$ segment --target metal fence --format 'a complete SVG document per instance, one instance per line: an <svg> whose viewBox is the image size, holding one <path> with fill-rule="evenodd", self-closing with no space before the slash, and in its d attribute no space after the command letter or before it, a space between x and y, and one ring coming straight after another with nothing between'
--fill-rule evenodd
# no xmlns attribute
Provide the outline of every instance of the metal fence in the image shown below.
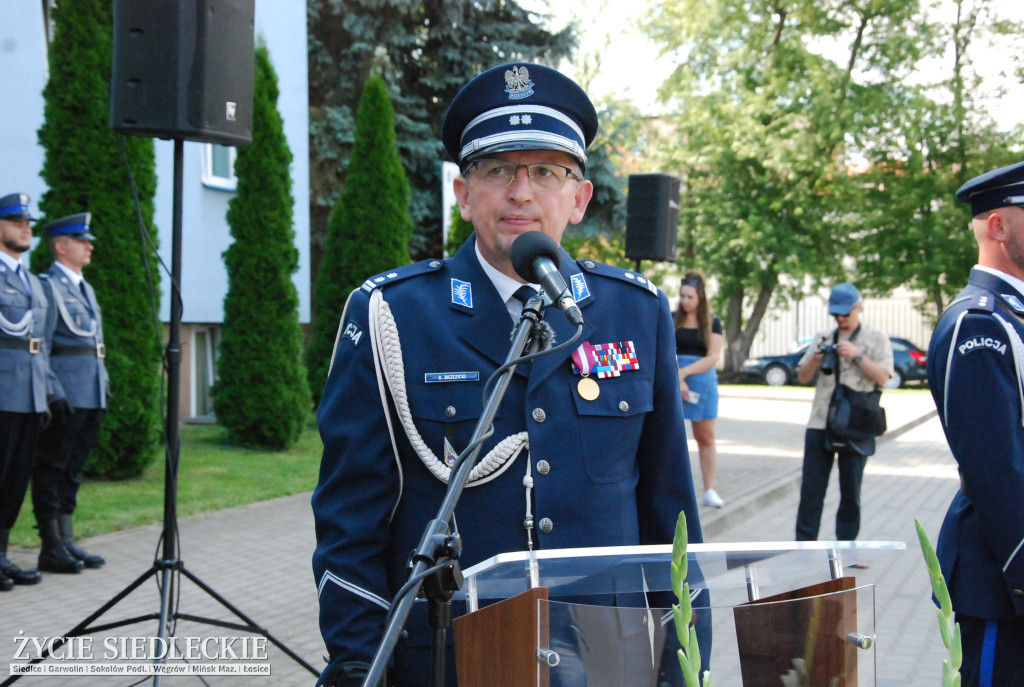
<svg viewBox="0 0 1024 687"><path fill-rule="evenodd" d="M801 300L789 302L784 309L774 308L766 315L752 344L750 354L751 358L763 355L776 355L794 351L801 345L812 339L816 333L835 328L835 321L827 312L827 298L808 296ZM880 299L865 298L861 320L864 324L881 330L889 335L906 339L926 351L932 332L932 321L923 315L917 307L918 298L909 294Z"/></svg>

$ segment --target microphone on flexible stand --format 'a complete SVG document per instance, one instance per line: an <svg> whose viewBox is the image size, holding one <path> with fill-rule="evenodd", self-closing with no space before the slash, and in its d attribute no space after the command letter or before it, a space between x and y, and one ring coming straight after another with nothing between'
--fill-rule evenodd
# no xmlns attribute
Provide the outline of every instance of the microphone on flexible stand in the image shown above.
<svg viewBox="0 0 1024 687"><path fill-rule="evenodd" d="M583 327L583 318L581 312L558 270L561 256L558 246L552 238L539 231L531 231L521 235L513 241L510 253L512 265L517 274L529 283L540 284L544 292L559 309L563 311L569 322L578 327Z"/></svg>

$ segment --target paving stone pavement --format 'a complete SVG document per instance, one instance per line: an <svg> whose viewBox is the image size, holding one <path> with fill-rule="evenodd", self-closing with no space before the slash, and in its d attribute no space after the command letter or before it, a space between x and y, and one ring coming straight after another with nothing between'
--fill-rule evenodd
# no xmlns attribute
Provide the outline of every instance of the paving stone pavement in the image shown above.
<svg viewBox="0 0 1024 687"><path fill-rule="evenodd" d="M918 517L934 542L946 507L958 484L956 470L926 390L882 394L891 428L868 463L862 490L863 516L860 540L905 541L908 551L894 554L857 573L858 584L874 585L877 687L934 687L939 685L943 652L913 521ZM309 562L315 542L308 493L180 519L180 559L189 572L310 664L321 668L324 649L318 632L316 591ZM707 542L791 541L799 491L804 425L810 409L810 388L723 388L718 424L719 470L716 488L727 504L721 509L700 508ZM6 679L17 636L62 636L149 570L158 553L161 525L152 525L90 538L86 547L107 557L107 567L68 576L47 575L41 584L0 594L0 684ZM271 676L205 677L205 685L312 686L314 676L271 643L267 643ZM157 573L99 618L93 625L159 613L161 604ZM192 581L183 576L173 596L180 613L234 623L240 620ZM153 678L25 676L14 684L29 687L153 684ZM156 637L159 622L149 619L135 624L93 633L93 654L102 655L107 643L121 637ZM735 661L735 647L719 636L715 642L716 686L739 685L729 664ZM181 619L172 634L178 638L243 635L236 630ZM834 477L825 501L821 538L834 537L833 521L839 491ZM33 567L37 551L13 550L10 557L25 567ZM196 677L163 677L160 685L204 684ZM692 464L698 488L701 480L695 444L691 441ZM862 667L861 686L868 683Z"/></svg>

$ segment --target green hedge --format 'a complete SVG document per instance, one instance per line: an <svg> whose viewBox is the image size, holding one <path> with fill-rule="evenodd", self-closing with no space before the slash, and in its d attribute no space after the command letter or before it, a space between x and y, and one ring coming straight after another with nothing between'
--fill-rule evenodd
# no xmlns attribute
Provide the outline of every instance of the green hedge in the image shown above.
<svg viewBox="0 0 1024 687"><path fill-rule="evenodd" d="M36 225L39 236L44 222L82 211L92 212L91 230L97 237L91 265L84 270L85 279L94 286L103 315L112 396L98 441L85 468L88 473L108 478L125 478L140 475L156 456L161 426L159 395L161 348L155 310L159 277L156 256L142 243L128 177L115 134L110 128L108 96L112 49L112 7L109 0L76 0L53 8L53 40L49 47L49 80L44 90L45 120L38 134L46 155L41 176L49 187L39 202L45 219ZM142 216L155 243L156 231L153 221L156 180L153 140L128 136L123 142L140 198ZM43 271L53 260L45 239L32 254L32 270ZM154 283L152 290L147 279L147 266Z"/></svg>
<svg viewBox="0 0 1024 687"><path fill-rule="evenodd" d="M340 318L349 293L371 275L409 262L408 246L413 234L409 208L410 193L409 184L396 144L393 108L382 76L372 75L366 82L358 109L353 150L343 193L330 218L324 254L314 288L315 315L311 340L306 355L310 386L317 404L324 386Z"/></svg>
<svg viewBox="0 0 1024 687"><path fill-rule="evenodd" d="M292 160L277 107L279 89L266 47L261 45L256 49L252 144L238 149L235 165L237 193L230 203L227 218L234 241L224 255L230 285L224 303L224 318L218 368L219 377L213 389L214 407L218 422L227 429L230 439L240 445L279 449L295 445L311 406L302 359L302 333L298 323L298 294L291 277L298 267L298 251L295 245L290 169Z"/></svg>

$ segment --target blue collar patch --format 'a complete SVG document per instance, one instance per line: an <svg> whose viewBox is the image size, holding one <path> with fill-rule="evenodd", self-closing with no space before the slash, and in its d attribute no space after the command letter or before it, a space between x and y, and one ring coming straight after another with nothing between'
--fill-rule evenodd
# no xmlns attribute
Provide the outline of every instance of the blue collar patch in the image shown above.
<svg viewBox="0 0 1024 687"><path fill-rule="evenodd" d="M579 302L591 296L589 289L583 274L578 272L577 274L571 275L570 279L573 292L573 296L576 301Z"/></svg>
<svg viewBox="0 0 1024 687"><path fill-rule="evenodd" d="M472 298L471 283L452 278L451 281L451 292L452 304L459 305L469 308L473 308Z"/></svg>
<svg viewBox="0 0 1024 687"><path fill-rule="evenodd" d="M1024 306L1015 294L1001 294L1001 296L1006 303L1018 314L1024 313Z"/></svg>

